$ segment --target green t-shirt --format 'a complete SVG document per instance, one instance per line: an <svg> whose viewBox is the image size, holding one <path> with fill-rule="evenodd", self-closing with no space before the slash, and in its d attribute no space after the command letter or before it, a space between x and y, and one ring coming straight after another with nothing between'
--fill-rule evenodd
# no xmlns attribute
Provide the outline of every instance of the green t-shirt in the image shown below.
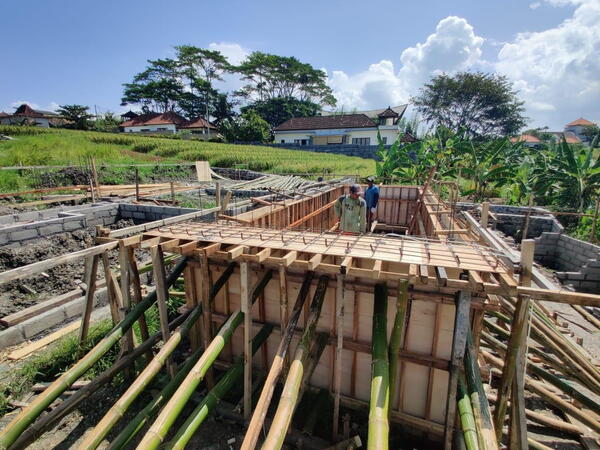
<svg viewBox="0 0 600 450"><path fill-rule="evenodd" d="M340 230L348 232L364 233L366 230L366 203L364 199L360 197L354 199L348 195L343 195L335 202L335 212L340 220Z"/></svg>

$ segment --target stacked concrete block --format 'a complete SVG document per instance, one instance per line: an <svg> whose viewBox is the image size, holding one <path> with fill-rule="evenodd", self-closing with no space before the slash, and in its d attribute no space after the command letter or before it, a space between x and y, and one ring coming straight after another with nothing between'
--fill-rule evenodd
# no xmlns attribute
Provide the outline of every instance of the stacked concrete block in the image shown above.
<svg viewBox="0 0 600 450"><path fill-rule="evenodd" d="M142 205L125 203L121 203L119 206L119 216L122 218L131 218L136 224L141 223L164 219L198 211L197 209L189 208L185 208L151 205Z"/></svg>

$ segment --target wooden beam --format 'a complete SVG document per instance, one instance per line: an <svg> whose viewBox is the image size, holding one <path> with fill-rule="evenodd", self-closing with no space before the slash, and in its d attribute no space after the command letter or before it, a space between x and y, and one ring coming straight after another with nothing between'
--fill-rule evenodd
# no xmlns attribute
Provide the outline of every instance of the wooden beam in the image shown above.
<svg viewBox="0 0 600 450"><path fill-rule="evenodd" d="M128 250L123 239L118 241L119 248L120 283L121 309L120 320L123 320L127 313L130 311L131 305L130 276ZM124 344L124 348L127 353L131 352L134 347L134 343L133 330L130 328L126 333L123 340Z"/></svg>
<svg viewBox="0 0 600 450"><path fill-rule="evenodd" d="M203 344L205 349L209 346L212 340L213 333L212 332L212 306L210 300L211 282L210 277L209 262L208 258L200 258L200 278L201 288L202 316L203 320L202 333ZM213 369L209 368L206 373L206 383L208 388L212 389L215 385Z"/></svg>
<svg viewBox="0 0 600 450"><path fill-rule="evenodd" d="M459 291L457 300L454 327L450 366L450 372L448 384L448 392L446 404L446 413L444 431L444 449L449 450L452 448L454 424L457 406L456 396L457 390L459 373L463 364L463 360L466 346L467 336L470 324L470 313L471 295L469 291Z"/></svg>
<svg viewBox="0 0 600 450"><path fill-rule="evenodd" d="M342 357L343 343L344 321L344 313L345 307L344 302L345 280L344 274L337 275L336 298L336 339L337 339L335 351L334 366L334 402L333 419L332 438L335 442L338 436L339 426L339 411L341 390L342 370Z"/></svg>
<svg viewBox="0 0 600 450"><path fill-rule="evenodd" d="M240 283L241 310L244 314L244 340L243 344L244 352L244 406L244 417L247 421L251 417L252 377L252 347L251 343L252 335L252 305L249 291L250 279L249 268L247 262L240 262Z"/></svg>
<svg viewBox="0 0 600 450"><path fill-rule="evenodd" d="M482 227L486 228L488 227L489 215L489 206L490 206L489 202L483 202L481 205L481 215L480 222L482 226Z"/></svg>
<svg viewBox="0 0 600 450"><path fill-rule="evenodd" d="M167 342L170 336L170 333L168 324L167 303L168 295L166 283L166 273L164 263L164 258L162 250L159 246L151 247L152 262L153 264L154 282L155 281L160 324L163 342ZM170 355L166 363L169 374L171 377L175 377L175 369Z"/></svg>
<svg viewBox="0 0 600 450"><path fill-rule="evenodd" d="M94 255L86 257L85 268L85 281L87 288L86 290L79 337L79 344L81 349L87 336L89 328L91 315L94 305L94 297L96 289L96 283L99 255Z"/></svg>

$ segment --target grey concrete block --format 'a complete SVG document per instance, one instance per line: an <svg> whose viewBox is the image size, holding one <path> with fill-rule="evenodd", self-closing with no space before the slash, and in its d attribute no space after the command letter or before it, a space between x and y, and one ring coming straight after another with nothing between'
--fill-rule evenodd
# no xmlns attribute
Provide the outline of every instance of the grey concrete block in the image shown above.
<svg viewBox="0 0 600 450"><path fill-rule="evenodd" d="M122 210L120 213L121 217L124 218L131 218L133 217L133 213L129 210Z"/></svg>
<svg viewBox="0 0 600 450"><path fill-rule="evenodd" d="M18 326L14 326L6 329L0 332L0 348L4 348L12 346L24 342L25 338L22 331L22 327Z"/></svg>
<svg viewBox="0 0 600 450"><path fill-rule="evenodd" d="M8 238L12 241L20 241L30 239L32 239L38 236L38 230L36 229L28 229L30 230L15 231L11 232Z"/></svg>
<svg viewBox="0 0 600 450"><path fill-rule="evenodd" d="M47 225L39 228L39 235L43 237L58 233L64 232L64 228L62 224L54 224L52 225Z"/></svg>
<svg viewBox="0 0 600 450"><path fill-rule="evenodd" d="M580 285L579 286L583 289L592 290L596 291L600 287L600 283L597 281L579 281Z"/></svg>
<svg viewBox="0 0 600 450"><path fill-rule="evenodd" d="M0 233L0 245L4 245L8 243L9 239L9 237L8 233Z"/></svg>
<svg viewBox="0 0 600 450"><path fill-rule="evenodd" d="M65 222L64 226L64 230L67 231L72 231L78 229L85 228L85 224L80 219L73 221Z"/></svg>
<svg viewBox="0 0 600 450"><path fill-rule="evenodd" d="M22 323L24 337L28 339L43 331L64 321L65 317L64 308L60 307L41 314Z"/></svg>

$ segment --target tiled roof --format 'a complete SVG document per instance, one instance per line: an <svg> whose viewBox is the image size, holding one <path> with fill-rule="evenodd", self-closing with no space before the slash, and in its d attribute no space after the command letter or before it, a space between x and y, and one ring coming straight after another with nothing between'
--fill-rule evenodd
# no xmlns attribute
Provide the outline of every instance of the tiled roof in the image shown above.
<svg viewBox="0 0 600 450"><path fill-rule="evenodd" d="M566 125L567 127L572 126L592 126L596 124L584 118L580 118Z"/></svg>
<svg viewBox="0 0 600 450"><path fill-rule="evenodd" d="M524 134L519 136L510 138L512 139L509 140L514 143L518 142L533 143L541 143L540 139L532 135L526 134Z"/></svg>
<svg viewBox="0 0 600 450"><path fill-rule="evenodd" d="M172 111L170 111L163 113L150 113L142 114L130 120L124 122L119 125L122 127L146 126L149 125L167 125L172 124L180 126L188 122L186 119L180 115Z"/></svg>
<svg viewBox="0 0 600 450"><path fill-rule="evenodd" d="M10 115L4 112L0 111L0 117L9 117Z"/></svg>
<svg viewBox="0 0 600 450"><path fill-rule="evenodd" d="M22 104L22 105L18 107L12 115L6 115L9 116L30 117L33 118L52 118L60 116L57 113L50 111L35 110L26 104Z"/></svg>
<svg viewBox="0 0 600 450"><path fill-rule="evenodd" d="M576 144L581 143L581 141L578 136L573 133L573 132L568 131L563 133L563 137L567 144Z"/></svg>
<svg viewBox="0 0 600 450"><path fill-rule="evenodd" d="M368 117L364 114L349 114L347 115L319 116L307 117L296 117L289 120L274 128L274 131L309 130L322 129L366 128L376 127L376 124Z"/></svg>
<svg viewBox="0 0 600 450"><path fill-rule="evenodd" d="M391 117L395 118L399 116L399 114L398 113L394 111L388 106L388 108L382 112L378 114L378 117L385 118Z"/></svg>
<svg viewBox="0 0 600 450"><path fill-rule="evenodd" d="M181 128L189 129L194 128L203 128L216 129L216 127L212 124L201 117L199 117L199 118L191 120L186 124L180 127Z"/></svg>

